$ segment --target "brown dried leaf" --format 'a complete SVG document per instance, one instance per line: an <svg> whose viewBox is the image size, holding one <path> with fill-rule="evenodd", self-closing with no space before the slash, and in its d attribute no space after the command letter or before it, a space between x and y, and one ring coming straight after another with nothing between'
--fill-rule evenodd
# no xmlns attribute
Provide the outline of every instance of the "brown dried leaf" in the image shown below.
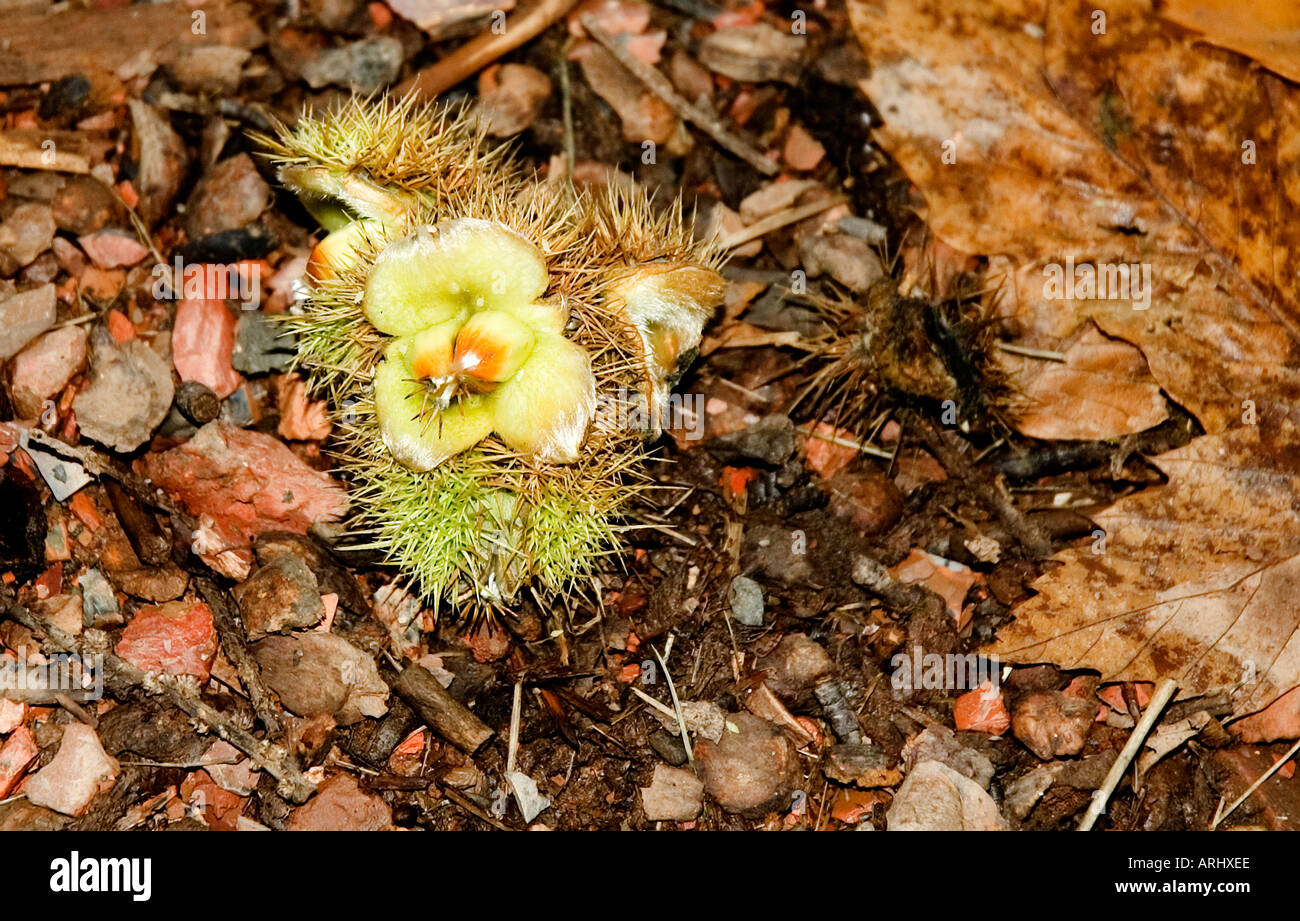
<svg viewBox="0 0 1300 921"><path fill-rule="evenodd" d="M990 651L1014 661L1048 661L1100 670L1107 681L1175 677L1183 695L1244 681L1236 711L1249 713L1300 682L1300 521L1300 376L1295 358L1300 337L1300 275L1287 269L1300 253L1300 222L1288 219L1300 196L1300 90L1234 54L1207 45L1157 18L1152 0L1126 0L1106 5L1104 30L1094 34L1094 5L1076 0L950 0L922 7L902 0L851 0L850 13L873 66L864 88L885 118L876 138L899 161L926 201L922 212L938 236L961 251L986 255L1004 278L999 309L1020 319L1029 346L1058 349L1088 323L1141 349L1159 386L1196 415L1210 434L1155 459L1170 483L1122 500L1097 518L1107 541L1060 554L1064 565L1039 579L1039 595L1021 607ZM1150 307L1125 299L1052 299L1043 267L1067 262L1151 266Z"/></svg>

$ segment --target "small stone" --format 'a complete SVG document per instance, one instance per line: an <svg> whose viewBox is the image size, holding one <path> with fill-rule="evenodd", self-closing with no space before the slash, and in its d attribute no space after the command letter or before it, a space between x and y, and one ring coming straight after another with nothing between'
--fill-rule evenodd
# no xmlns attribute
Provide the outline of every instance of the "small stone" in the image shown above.
<svg viewBox="0 0 1300 921"><path fill-rule="evenodd" d="M871 743L845 743L831 746L823 755L822 770L831 780L865 789L894 786L904 778L899 768L889 766L889 758L883 750Z"/></svg>
<svg viewBox="0 0 1300 921"><path fill-rule="evenodd" d="M149 255L149 250L134 237L122 231L112 230L105 230L80 237L79 242L83 250L98 268L109 269L134 266Z"/></svg>
<svg viewBox="0 0 1300 921"><path fill-rule="evenodd" d="M726 713L714 703L707 701L682 701L680 705L682 720L685 724L688 732L705 739L715 742L720 740L725 729ZM666 730L677 731L679 724L675 716L656 711L657 717Z"/></svg>
<svg viewBox="0 0 1300 921"><path fill-rule="evenodd" d="M71 593L67 594L57 594L36 603L37 609L56 627L73 636L80 635L84 627L82 600L80 594Z"/></svg>
<svg viewBox="0 0 1300 921"><path fill-rule="evenodd" d="M330 85L348 87L358 93L371 93L391 84L397 77L405 57L403 46L398 39L384 36L362 40L339 47L324 50L302 67L301 76L314 90Z"/></svg>
<svg viewBox="0 0 1300 921"><path fill-rule="evenodd" d="M498 67L485 70L479 76L479 113L486 125L487 133L494 137L510 137L523 131L534 121L552 90L550 78L540 70L524 64L507 63Z"/></svg>
<svg viewBox="0 0 1300 921"><path fill-rule="evenodd" d="M696 756L706 791L724 810L755 818L787 808L802 772L794 744L779 727L749 714L741 713L728 716L728 726L718 743L700 739L696 746Z"/></svg>
<svg viewBox="0 0 1300 921"><path fill-rule="evenodd" d="M41 415L46 401L58 395L73 377L84 369L87 361L87 336L80 326L68 326L47 332L28 345L14 357L10 367L10 393L17 418L34 419Z"/></svg>
<svg viewBox="0 0 1300 921"><path fill-rule="evenodd" d="M694 102L702 98L709 99L712 95L714 87L712 74L696 60L683 51L677 49L670 58L668 68L669 76L675 88L689 101Z"/></svg>
<svg viewBox="0 0 1300 921"><path fill-rule="evenodd" d="M139 150L137 175L133 183L139 199L136 209L147 225L151 227L170 211L171 205L184 179L189 166L188 147L173 129L167 112L131 98L128 102L136 144Z"/></svg>
<svg viewBox="0 0 1300 921"><path fill-rule="evenodd" d="M258 172L251 156L242 153L216 164L204 179L200 181L189 201L186 213L186 229L194 240L225 231L237 230L254 221L270 204L271 194L270 187Z"/></svg>
<svg viewBox="0 0 1300 921"><path fill-rule="evenodd" d="M1011 720L1000 690L989 681L985 681L980 687L959 696L954 705L953 714L956 730L983 732L997 736L1003 735L1010 726Z"/></svg>
<svg viewBox="0 0 1300 921"><path fill-rule="evenodd" d="M84 436L123 453L132 451L148 440L166 417L174 394L170 370L156 352L138 339L116 344L105 330L99 329L92 336L91 376L89 386L78 395L73 404L79 425Z"/></svg>
<svg viewBox="0 0 1300 921"><path fill-rule="evenodd" d="M887 531L896 524L903 512L902 497L897 487L887 475L873 466L862 470L846 471L835 474L826 484L829 494L829 508L836 515L846 519L865 536L875 536Z"/></svg>
<svg viewBox="0 0 1300 921"><path fill-rule="evenodd" d="M77 582L82 594L83 621L86 627L101 628L123 623L123 618L116 596L110 583L98 569L91 568L85 571L79 576Z"/></svg>
<svg viewBox="0 0 1300 921"><path fill-rule="evenodd" d="M678 734L664 730L657 730L648 737L648 743L665 761L674 766L680 766L687 763L688 759L684 744Z"/></svg>
<svg viewBox="0 0 1300 921"><path fill-rule="evenodd" d="M884 277L884 266L875 248L864 240L841 233L833 233L821 235L811 235L802 239L799 244L800 257L809 277L829 276L856 294L864 294L873 283Z"/></svg>
<svg viewBox="0 0 1300 921"><path fill-rule="evenodd" d="M210 520L213 533L228 547L248 546L259 533L278 530L304 534L315 524L338 521L348 508L345 491L327 474L313 470L279 440L259 432L244 430L218 420L203 426L193 438L172 450L144 457L145 472L156 485L173 492L194 516Z"/></svg>
<svg viewBox="0 0 1300 921"><path fill-rule="evenodd" d="M1031 693L1015 703L1011 721L1012 733L1041 760L1080 754L1097 715L1098 706L1095 701L1075 697L1060 691Z"/></svg>
<svg viewBox="0 0 1300 921"><path fill-rule="evenodd" d="M773 414L764 417L740 431L730 433L714 439L709 444L710 451L725 463L751 462L755 461L778 468L795 453L796 444L794 424L786 415Z"/></svg>
<svg viewBox="0 0 1300 921"><path fill-rule="evenodd" d="M962 744L954 733L944 727L928 728L907 741L902 750L904 769L909 773L918 765L931 761L940 762L956 772L974 781L982 787L987 788L995 773L994 765L983 753Z"/></svg>
<svg viewBox="0 0 1300 921"><path fill-rule="evenodd" d="M39 287L11 295L0 301L0 360L13 356L51 326L56 321L56 293L54 284L44 284Z"/></svg>
<svg viewBox="0 0 1300 921"><path fill-rule="evenodd" d="M888 229L880 224L863 217L848 215L839 219L836 225L840 231L849 235L866 241L874 246L883 246L887 240Z"/></svg>
<svg viewBox="0 0 1300 921"><path fill-rule="evenodd" d="M183 594L189 582L189 575L177 566L170 563L160 568L149 568L116 572L113 575L114 583L127 594L156 604L177 599Z"/></svg>
<svg viewBox="0 0 1300 921"><path fill-rule="evenodd" d="M651 93L603 47L592 44L586 47L579 63L585 80L595 93L611 107L621 120L623 140L639 144L647 141L663 145L674 133L680 120L669 106Z"/></svg>
<svg viewBox="0 0 1300 921"><path fill-rule="evenodd" d="M978 784L936 760L916 765L896 792L887 814L889 831L987 831L1006 830L1006 824L989 794Z"/></svg>
<svg viewBox="0 0 1300 921"><path fill-rule="evenodd" d="M250 50L228 45L192 45L186 49L184 54L174 56L168 66L169 73L181 88L191 92L206 93L216 96L231 95L238 89L244 65L251 55Z"/></svg>
<svg viewBox="0 0 1300 921"><path fill-rule="evenodd" d="M303 562L295 555L286 553L259 569L246 581L234 589L233 593L239 605L244 626L249 640L257 640L271 633L284 633L291 629L303 629L316 625L324 615L324 608L316 578Z"/></svg>
<svg viewBox="0 0 1300 921"><path fill-rule="evenodd" d="M692 772L684 769L656 764L650 785L640 789L646 818L651 821L690 821L698 816L703 806L704 783Z"/></svg>
<svg viewBox="0 0 1300 921"><path fill-rule="evenodd" d="M33 262L38 256L51 248L57 228L50 205L43 203L27 203L18 206L0 225L0 275L12 275L19 269Z"/></svg>
<svg viewBox="0 0 1300 921"><path fill-rule="evenodd" d="M70 723L65 727L59 749L53 760L28 781L24 790L30 802L66 815L75 816L83 813L97 793L111 789L119 770L119 763L105 752L94 729L82 723Z"/></svg>
<svg viewBox="0 0 1300 921"><path fill-rule="evenodd" d="M282 324L273 323L262 311L249 311L242 314L237 324L235 346L232 357L232 363L235 369L246 374L260 374L285 372L291 369L296 351L296 337Z"/></svg>
<svg viewBox="0 0 1300 921"><path fill-rule="evenodd" d="M802 76L807 43L804 38L763 23L717 30L704 38L699 47L700 61L715 72L739 81L752 83L775 81L796 85Z"/></svg>
<svg viewBox="0 0 1300 921"><path fill-rule="evenodd" d="M271 635L249 647L260 668L264 681L280 698L285 707L298 716L307 718L330 714L342 725L351 725L366 717L378 717L387 712L388 686L382 679L372 658L340 636L326 633L307 633L290 636Z"/></svg>
<svg viewBox="0 0 1300 921"><path fill-rule="evenodd" d="M141 669L177 675L192 675L206 682L217 651L217 636L211 611L205 603L170 602L165 604L143 608L134 615L124 630L115 648L117 655Z"/></svg>
<svg viewBox="0 0 1300 921"><path fill-rule="evenodd" d="M320 786L316 795L305 804L294 811L285 828L291 831L377 831L394 830L391 809L379 795L364 792L351 774L341 773L326 779Z"/></svg>
<svg viewBox="0 0 1300 921"><path fill-rule="evenodd" d="M394 13L411 22L435 40L451 37L463 33L477 21L489 16L495 11L509 11L515 7L515 0L393 0L388 4Z"/></svg>
<svg viewBox="0 0 1300 921"><path fill-rule="evenodd" d="M789 130L782 151L782 157L792 169L805 172L815 169L825 157L825 147L817 141L800 125L794 125Z"/></svg>
<svg viewBox="0 0 1300 921"><path fill-rule="evenodd" d="M80 236L91 234L120 221L123 215L121 206L109 186L92 176L75 175L70 177L51 201L52 215L59 229Z"/></svg>
<svg viewBox="0 0 1300 921"><path fill-rule="evenodd" d="M234 746L224 740L218 740L202 754L201 760L207 764L204 770L220 788L241 797L251 796L257 787L261 774L253 765L252 761L246 757ZM212 763L218 761L226 761L236 759L233 763L220 764Z"/></svg>
<svg viewBox="0 0 1300 921"><path fill-rule="evenodd" d="M232 362L235 339L235 320L222 299L184 298L177 305L175 325L172 336L173 363L182 380L202 383L223 399L233 393L241 383L241 377L233 368Z"/></svg>
<svg viewBox="0 0 1300 921"><path fill-rule="evenodd" d="M0 748L0 800L7 798L29 768L38 759L39 751L29 730L24 726L19 725ZM9 700L4 703L14 703Z"/></svg>
<svg viewBox="0 0 1300 921"><path fill-rule="evenodd" d="M787 634L772 652L758 661L757 666L766 673L766 683L780 696L788 700L794 700L834 672L834 662L824 648L804 633Z"/></svg>
<svg viewBox="0 0 1300 921"><path fill-rule="evenodd" d="M277 387L277 406L280 416L276 431L281 437L289 441L325 440L332 430L327 405L324 400L313 400L308 395L306 382L295 373L281 378Z"/></svg>
<svg viewBox="0 0 1300 921"><path fill-rule="evenodd" d="M744 576L737 576L731 583L728 596L732 619L741 625L753 627L762 627L764 620L764 601L761 587L753 580Z"/></svg>

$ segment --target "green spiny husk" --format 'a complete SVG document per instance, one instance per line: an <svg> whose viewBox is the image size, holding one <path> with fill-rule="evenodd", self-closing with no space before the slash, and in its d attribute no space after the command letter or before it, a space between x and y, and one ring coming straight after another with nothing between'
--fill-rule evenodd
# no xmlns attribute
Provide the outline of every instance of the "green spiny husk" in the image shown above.
<svg viewBox="0 0 1300 921"><path fill-rule="evenodd" d="M648 485L640 467L645 452L642 433L623 425L636 394L650 384L637 332L602 295L602 281L612 269L666 259L718 268L723 254L711 245L695 242L679 203L657 212L643 193L615 187L594 195L525 175L502 148L488 148L473 121L461 111L401 101L354 99L333 113L302 117L296 126L264 140L287 185L324 168L330 189L379 188L389 195L383 221L371 221L350 265L332 277L311 281L297 309L284 320L298 338L298 363L315 389L327 397L335 417L339 471L351 483L360 545L382 551L425 596L477 613L509 602L524 585L559 594L592 573L601 557L615 550L629 502ZM359 307L369 268L386 245L417 227L455 218L477 218L498 222L534 243L544 254L549 274L548 297L562 298L571 311L566 336L588 351L603 406L589 430L577 463L541 464L512 453L495 436L426 473L395 463L381 438L370 387L372 373L388 339L367 322Z"/></svg>

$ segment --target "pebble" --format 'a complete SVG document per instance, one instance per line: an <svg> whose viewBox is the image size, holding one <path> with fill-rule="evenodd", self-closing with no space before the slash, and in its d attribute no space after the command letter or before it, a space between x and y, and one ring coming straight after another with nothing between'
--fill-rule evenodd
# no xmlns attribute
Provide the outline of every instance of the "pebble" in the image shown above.
<svg viewBox="0 0 1300 921"><path fill-rule="evenodd" d="M479 75L479 114L485 123L487 134L496 137L510 137L523 131L536 119L552 90L551 79L539 69L523 64L508 63L485 70Z"/></svg>
<svg viewBox="0 0 1300 921"><path fill-rule="evenodd" d="M737 576L730 585L728 596L732 619L739 624L752 627L762 627L764 620L764 601L762 589L756 581L744 576Z"/></svg>
<svg viewBox="0 0 1300 921"><path fill-rule="evenodd" d="M702 63L715 72L735 80L756 83L774 81L797 85L804 72L804 58L808 45L806 39L764 23L715 30L702 40L699 47L699 57Z"/></svg>
<svg viewBox="0 0 1300 921"><path fill-rule="evenodd" d="M122 219L122 206L109 188L93 176L70 176L49 203L58 228L82 237L100 230L111 224L115 224Z"/></svg>
<svg viewBox="0 0 1300 921"><path fill-rule="evenodd" d="M885 269L876 249L867 241L842 233L832 233L820 235L811 235L799 240L800 259L810 277L829 276L856 294L864 294L873 284L884 276Z"/></svg>
<svg viewBox="0 0 1300 921"><path fill-rule="evenodd" d="M726 811L754 818L787 808L802 772L795 746L779 727L748 713L728 714L728 726L718 743L700 739L695 747L696 758L707 793Z"/></svg>
<svg viewBox="0 0 1300 921"><path fill-rule="evenodd" d="M247 580L232 590L241 610L242 621L249 639L256 640L272 633L284 633L291 629L303 629L316 625L324 615L324 608L316 578L303 562L294 554L286 553L259 569Z"/></svg>
<svg viewBox="0 0 1300 921"><path fill-rule="evenodd" d="M1089 732L1094 724L1098 706L1096 702L1069 695L1059 691L1045 691L1028 695L1015 702L1011 720L1011 728L1015 737L1042 760L1078 754L1083 750Z"/></svg>
<svg viewBox="0 0 1300 921"><path fill-rule="evenodd" d="M133 451L148 440L165 418L172 402L174 391L170 370L154 350L136 338L124 343L115 343L107 331L97 330L92 336L91 375L89 385L76 397L73 406L82 435L122 453Z"/></svg>
<svg viewBox="0 0 1300 921"><path fill-rule="evenodd" d="M156 604L177 599L183 594L189 582L189 575L174 564L170 563L162 567L120 571L113 574L114 583L127 594Z"/></svg>
<svg viewBox="0 0 1300 921"><path fill-rule="evenodd" d="M29 202L18 206L0 225L0 275L12 275L19 269L33 262L38 256L51 248L57 228L51 206L45 203Z"/></svg>
<svg viewBox="0 0 1300 921"><path fill-rule="evenodd" d="M378 717L387 712L388 686L381 678L372 658L340 636L326 633L306 633L290 636L271 635L249 647L260 668L264 681L280 698L285 707L298 716L308 717L332 715L340 725L351 725L366 717Z"/></svg>
<svg viewBox="0 0 1300 921"><path fill-rule="evenodd" d="M744 429L715 438L709 444L709 450L726 463L746 461L755 461L775 467L780 466L794 454L796 446L795 427L787 415L772 414L763 417Z"/></svg>
<svg viewBox="0 0 1300 921"><path fill-rule="evenodd" d="M826 482L830 510L836 515L846 519L865 536L882 535L896 524L903 512L903 498L898 488L887 475L872 465L864 469L837 473Z"/></svg>
<svg viewBox="0 0 1300 921"><path fill-rule="evenodd" d="M87 337L84 329L78 326L68 326L45 333L24 348L14 357L10 367L10 392L17 419L35 419L41 415L46 400L56 396L74 376L85 368L87 359Z"/></svg>
<svg viewBox="0 0 1300 921"><path fill-rule="evenodd" d="M296 338L286 327L271 320L261 311L242 312L236 327L236 341L232 356L232 363L235 369L246 374L262 374L288 371L292 366L296 350Z"/></svg>
<svg viewBox="0 0 1300 921"><path fill-rule="evenodd" d="M782 158L792 169L805 172L815 169L825 157L825 147L817 141L800 125L794 125L789 129L782 151Z"/></svg>
<svg viewBox="0 0 1300 921"><path fill-rule="evenodd" d="M123 623L123 617L113 588L101 572L95 567L84 571L76 580L82 595L83 621L86 627L100 628Z"/></svg>
<svg viewBox="0 0 1300 921"><path fill-rule="evenodd" d="M91 234L81 236L78 241L82 249L91 260L94 265L102 269L110 269L135 266L149 255L149 250L138 241L134 236L118 230L102 230Z"/></svg>
<svg viewBox="0 0 1300 921"><path fill-rule="evenodd" d="M391 809L380 796L363 791L355 779L348 773L339 773L323 781L314 797L293 812L286 826L289 831L382 831L394 829Z"/></svg>
<svg viewBox="0 0 1300 921"><path fill-rule="evenodd" d="M18 726L0 748L0 800L7 798L29 768L38 758L39 750L29 730L24 726Z"/></svg>
<svg viewBox="0 0 1300 921"><path fill-rule="evenodd" d="M677 115L661 100L646 90L644 86L622 66L612 54L602 47L593 44L586 47L579 63L585 80L595 93L609 105L619 117L622 124L622 137L626 142L640 144L647 141L663 145L675 132L679 122Z"/></svg>
<svg viewBox="0 0 1300 921"><path fill-rule="evenodd" d="M779 696L788 700L795 700L811 689L819 682L835 672L834 662L824 648L804 633L787 634L772 652L758 661L757 666L766 673L766 683Z"/></svg>
<svg viewBox="0 0 1300 921"><path fill-rule="evenodd" d="M395 80L401 68L405 55L402 43L396 38L382 36L355 42L339 47L324 50L302 67L300 76L315 90L331 85L348 87L358 93L371 93L383 88Z"/></svg>
<svg viewBox="0 0 1300 921"><path fill-rule="evenodd" d="M1006 830L1006 824L992 798L980 785L937 761L929 761L918 765L909 772L906 779L896 792L887 814L889 831L987 831Z"/></svg>
<svg viewBox="0 0 1300 921"><path fill-rule="evenodd" d="M173 363L182 381L196 381L206 386L222 399L233 393L241 383L241 377L233 368L232 361L235 339L235 320L222 299L184 298L178 304L172 338Z"/></svg>
<svg viewBox="0 0 1300 921"><path fill-rule="evenodd" d="M135 209L150 228L169 213L173 201L182 184L189 165L188 150L184 142L172 128L167 112L131 98L128 102L133 126L134 139L139 150L138 166L134 187L139 199Z"/></svg>
<svg viewBox="0 0 1300 921"><path fill-rule="evenodd" d="M640 788L642 802L646 817L649 821L690 821L698 816L703 806L704 784L692 771L680 768L656 764L650 786Z"/></svg>
<svg viewBox="0 0 1300 921"><path fill-rule="evenodd" d="M877 746L866 742L837 744L828 748L823 755L822 770L831 780L865 789L895 786L903 779L902 771L889 765L889 759L885 752Z"/></svg>
<svg viewBox="0 0 1300 921"><path fill-rule="evenodd" d="M39 287L10 295L0 301L0 360L12 357L52 325L56 319L56 292L54 284L44 284Z"/></svg>
<svg viewBox="0 0 1300 921"><path fill-rule="evenodd" d="M196 240L225 231L237 230L257 219L270 203L271 197L270 187L258 172L249 154L241 153L216 164L196 187L188 202L186 212L186 228L192 240Z"/></svg>
<svg viewBox="0 0 1300 921"><path fill-rule="evenodd" d="M989 758L982 753L961 743L954 733L944 727L926 729L906 742L902 751L904 769L909 773L918 765L931 761L940 762L960 774L987 788L995 773L994 765Z"/></svg>
<svg viewBox="0 0 1300 921"><path fill-rule="evenodd" d="M140 609L128 623L115 647L117 655L141 669L176 675L191 675L206 682L217 652L218 642L212 612L205 603L178 601Z"/></svg>
<svg viewBox="0 0 1300 921"><path fill-rule="evenodd" d="M105 752L94 729L82 723L73 722L65 727L59 749L53 760L33 776L23 788L30 803L48 808L65 815L75 816L83 813L97 793L111 789L119 770L119 763Z"/></svg>

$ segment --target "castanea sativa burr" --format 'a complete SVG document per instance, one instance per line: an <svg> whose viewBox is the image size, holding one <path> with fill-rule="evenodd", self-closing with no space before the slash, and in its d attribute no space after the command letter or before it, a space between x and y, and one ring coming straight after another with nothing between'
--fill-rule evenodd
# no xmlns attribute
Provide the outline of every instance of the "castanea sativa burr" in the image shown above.
<svg viewBox="0 0 1300 921"><path fill-rule="evenodd" d="M508 605L525 585L543 592L564 592L594 572L599 558L617 549L632 499L646 486L640 463L661 416L645 409L660 406L699 345L704 325L724 298L720 250L694 238L678 204L656 210L643 193L614 186L598 193L578 192L565 181L538 181L484 141L471 119L449 108L356 98L331 113L307 115L266 142L284 184L297 194L326 231L310 257L304 295L287 321L298 335L299 361L336 412L341 474L351 482L362 537L355 544L382 550L426 597L477 613Z"/></svg>

